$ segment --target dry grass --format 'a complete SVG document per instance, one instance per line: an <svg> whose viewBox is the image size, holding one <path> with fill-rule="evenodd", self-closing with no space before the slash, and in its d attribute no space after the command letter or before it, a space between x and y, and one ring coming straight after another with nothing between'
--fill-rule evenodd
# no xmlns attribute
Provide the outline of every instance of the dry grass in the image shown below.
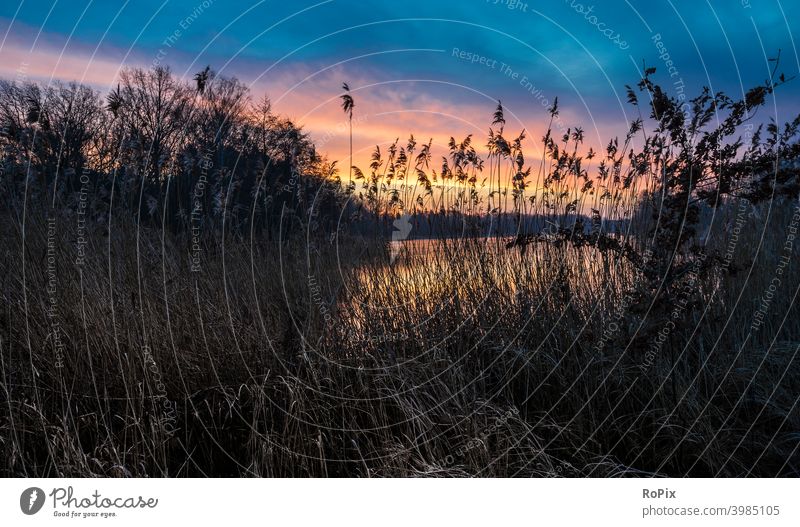
<svg viewBox="0 0 800 527"><path fill-rule="evenodd" d="M163 68L123 71L121 87L104 98L88 87L0 81L3 163L0 181L0 285L4 311L0 320L0 476L432 476L799 475L800 461L798 274L799 243L786 250L797 197L800 119L753 134L748 145L737 138L744 125L785 81L776 59L771 78L735 99L705 90L686 104L655 84L652 67L626 95L637 116L623 138L586 151L581 127L556 132L557 98L549 110L550 124L532 155L525 131L508 131L502 104L498 103L487 139L450 139L441 164L431 145L413 138L374 151L368 170L348 167L348 182L340 186L335 163L319 157L309 137L289 120L273 114L268 98L251 105L242 82L204 72L192 87ZM435 240L426 251L412 251L391 265L381 235L402 215L413 214L434 233L463 222L476 232L520 230L508 249L501 239ZM87 218L85 261L76 266L79 212ZM200 229L200 272L191 270L192 233ZM757 214L741 220L736 200L754 204ZM352 117L353 100L345 84L344 111ZM136 110L140 107L161 109L155 117ZM705 233L711 209L719 214Z"/></svg>
<svg viewBox="0 0 800 527"><path fill-rule="evenodd" d="M651 362L642 335L665 324L663 316L625 298L639 286L636 269L612 253L545 244L531 246L524 253L481 240L439 241L391 266L375 263L387 259L384 246L350 238L281 244L226 237L205 239L201 273L189 271L187 240L122 222L90 232L85 265L75 267L74 216L58 216L53 248L58 281L51 293L47 287L48 234L44 215L29 211L23 237L20 223L6 219L2 232L2 412L0 427L3 475L52 476L542 476L667 474L672 475L799 475L800 373L795 355L800 344L800 329L793 296L799 284L795 272L785 276L763 329L746 337L761 295L772 279L784 235L768 236L750 275L746 264L761 230L750 217L735 248L735 263L744 270L696 286L705 303L688 307L685 324L675 328ZM792 210L774 206L767 232L785 232ZM731 236L724 226L710 236L710 247L724 248ZM52 322L60 324L63 349L54 345Z"/></svg>

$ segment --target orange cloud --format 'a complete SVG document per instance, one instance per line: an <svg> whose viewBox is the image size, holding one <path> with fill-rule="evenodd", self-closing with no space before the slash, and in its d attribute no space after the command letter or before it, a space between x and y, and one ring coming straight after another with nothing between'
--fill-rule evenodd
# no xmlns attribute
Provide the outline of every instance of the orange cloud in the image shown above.
<svg viewBox="0 0 800 527"><path fill-rule="evenodd" d="M309 132L319 151L337 162L342 173L346 173L349 161L349 122L340 107L341 82L349 81L356 104L353 123L354 164L366 171L376 144L385 153L388 146L398 138L403 146L411 133L420 145L433 139L431 168L440 169L442 156L447 155L447 144L451 135L459 141L469 134L473 134L473 146L485 156L487 135L496 101L454 85L451 89L472 95L470 103L443 100L432 95L424 81L381 80L386 72L370 72L337 66L314 70L311 65L294 63L263 66L262 73L258 73L258 65L232 62L223 66L220 74L240 77L250 85L254 99L268 92L277 112L291 118ZM93 49L73 42L68 48L62 36L44 35L33 49L19 40L9 40L0 51L0 76L10 79L48 81L52 79L73 80L105 90L113 86L120 70L126 66L149 66L149 62L134 53L127 55L121 50L111 50L117 57L111 56L107 47L95 54ZM538 163L536 156L541 155L540 140L547 123L544 110L533 104L526 108L507 108L507 135L516 135L524 127L528 133L527 147L529 163ZM579 122L574 115L562 111L561 123ZM596 130L596 134L606 138L608 130Z"/></svg>

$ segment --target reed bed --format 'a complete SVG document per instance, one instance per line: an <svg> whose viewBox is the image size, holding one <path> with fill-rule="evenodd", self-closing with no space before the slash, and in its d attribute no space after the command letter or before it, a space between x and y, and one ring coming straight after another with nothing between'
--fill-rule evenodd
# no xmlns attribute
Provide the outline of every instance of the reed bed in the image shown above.
<svg viewBox="0 0 800 527"><path fill-rule="evenodd" d="M796 302L800 245L792 242L800 220L797 204L800 117L782 129L771 125L746 145L733 134L785 79L774 76L738 101L706 91L691 101L692 115L651 81L651 68L637 86L650 102L650 116L634 121L623 141L611 140L603 153L584 152L581 128L544 134L540 158L524 158L525 131L508 140L501 103L495 112L484 159L470 138L450 141L440 172L432 169L432 145L414 141L374 153L368 173L350 166L346 184L293 123L273 116L267 99L250 108L245 87L234 79L199 77L195 89L173 78L168 69L126 72L120 87L103 101L89 88L71 85L43 92L37 85L0 82L0 106L13 120L3 144L0 286L4 307L0 322L0 476L132 476L800 476L800 319ZM74 159L63 159L62 145L84 136L63 132L74 125L51 107L52 99L72 100L81 92L92 142L69 147ZM415 234L396 255L386 227L408 215L432 226L425 240ZM133 109L139 99L164 102L169 130L150 130ZM352 127L353 96L344 84L343 106ZM89 190L93 188L85 223L76 217ZM445 227L461 222L470 227L458 237ZM628 100L638 108L638 95L629 87Z"/></svg>
<svg viewBox="0 0 800 527"><path fill-rule="evenodd" d="M771 475L797 474L798 427L797 311L790 294L775 296L768 328L743 342L743 333L759 307L754 303L777 263L780 239L770 238L749 276L744 273L700 285L708 303L691 307L690 324L675 329L659 354L649 364L640 346L631 345L648 322L644 312L623 300L637 282L636 268L593 249L536 245L523 252L480 239L430 241L427 250L406 253L390 264L385 246L360 239L317 240L279 244L236 238L205 240L202 272L192 273L183 255L186 240L122 221L105 232L92 232L93 249L81 268L73 265L76 255L69 219L59 218L56 239L32 216L23 233L19 224L4 227L2 282L5 311L2 320L3 474L38 476L348 476ZM746 262L759 225L750 224L735 251L736 262ZM792 209L773 207L769 225L785 229ZM48 289L48 240L58 268L57 285ZM53 320L62 327L60 347L53 344ZM799 282L794 274L781 286L795 292ZM729 238L721 231L710 238L722 246Z"/></svg>

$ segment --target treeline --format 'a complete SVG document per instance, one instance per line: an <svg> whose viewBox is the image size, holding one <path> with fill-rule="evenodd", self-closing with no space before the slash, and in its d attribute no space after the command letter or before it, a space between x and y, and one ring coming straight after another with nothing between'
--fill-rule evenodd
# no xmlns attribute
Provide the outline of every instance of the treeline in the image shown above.
<svg viewBox="0 0 800 527"><path fill-rule="evenodd" d="M105 96L91 87L75 83L54 82L46 86L38 83L0 80L0 147L2 154L2 208L20 211L23 198L28 199L29 212L39 207L82 209L88 218L104 223L110 213L126 212L143 224L161 224L173 231L216 228L224 223L226 230L265 232L271 238L281 235L280 225L289 230L299 222L309 222L312 214L317 225L338 221L345 198L336 175L335 165L319 155L307 134L295 123L274 113L268 97L253 101L248 87L237 79L216 75L208 68L195 75L192 83L179 80L166 66L147 70L136 68L122 70L117 87Z"/></svg>
<svg viewBox="0 0 800 527"><path fill-rule="evenodd" d="M376 231L388 239L396 231L400 231L403 239L464 238L497 237L509 238L524 234L533 234L542 235L544 240L550 234L557 235L564 229L588 234L600 230L606 233L625 235L629 229L630 220L622 219L604 219L597 215L589 216L576 213L568 215L526 214L514 215L505 213L492 215L469 214L456 211L423 211L412 214L401 215L390 222L382 221L383 228ZM403 229L404 221L408 221L408 227ZM403 234L407 229L407 237Z"/></svg>

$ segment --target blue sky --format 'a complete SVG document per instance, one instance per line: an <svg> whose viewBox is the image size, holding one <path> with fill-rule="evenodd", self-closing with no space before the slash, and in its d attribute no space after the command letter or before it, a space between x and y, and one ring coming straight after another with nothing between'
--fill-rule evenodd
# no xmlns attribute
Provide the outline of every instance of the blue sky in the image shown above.
<svg viewBox="0 0 800 527"><path fill-rule="evenodd" d="M796 44L800 42L800 2L768 0L688 1L527 1L504 0L424 1L285 1L219 0L151 1L10 1L0 4L2 76L45 80L54 78L82 80L104 90L113 85L118 67L147 65L158 59L186 77L206 65L252 84L254 93L269 93L278 110L301 122L315 137L330 136L326 146L336 157L345 140L336 131L341 120L337 98L342 80L350 82L356 99L358 149L410 134L440 138L486 132L496 100L501 98L514 125L538 131L543 125L547 104L558 95L566 125L581 124L596 143L624 130L632 114L624 99L624 85L637 82L643 64L658 68L657 79L669 86L682 79L689 95L705 84L733 95L767 78L770 58L782 48L782 69L788 76L797 74L800 66ZM778 92L768 113L781 122L800 112L798 80ZM674 75L669 75L664 54L669 53Z"/></svg>

